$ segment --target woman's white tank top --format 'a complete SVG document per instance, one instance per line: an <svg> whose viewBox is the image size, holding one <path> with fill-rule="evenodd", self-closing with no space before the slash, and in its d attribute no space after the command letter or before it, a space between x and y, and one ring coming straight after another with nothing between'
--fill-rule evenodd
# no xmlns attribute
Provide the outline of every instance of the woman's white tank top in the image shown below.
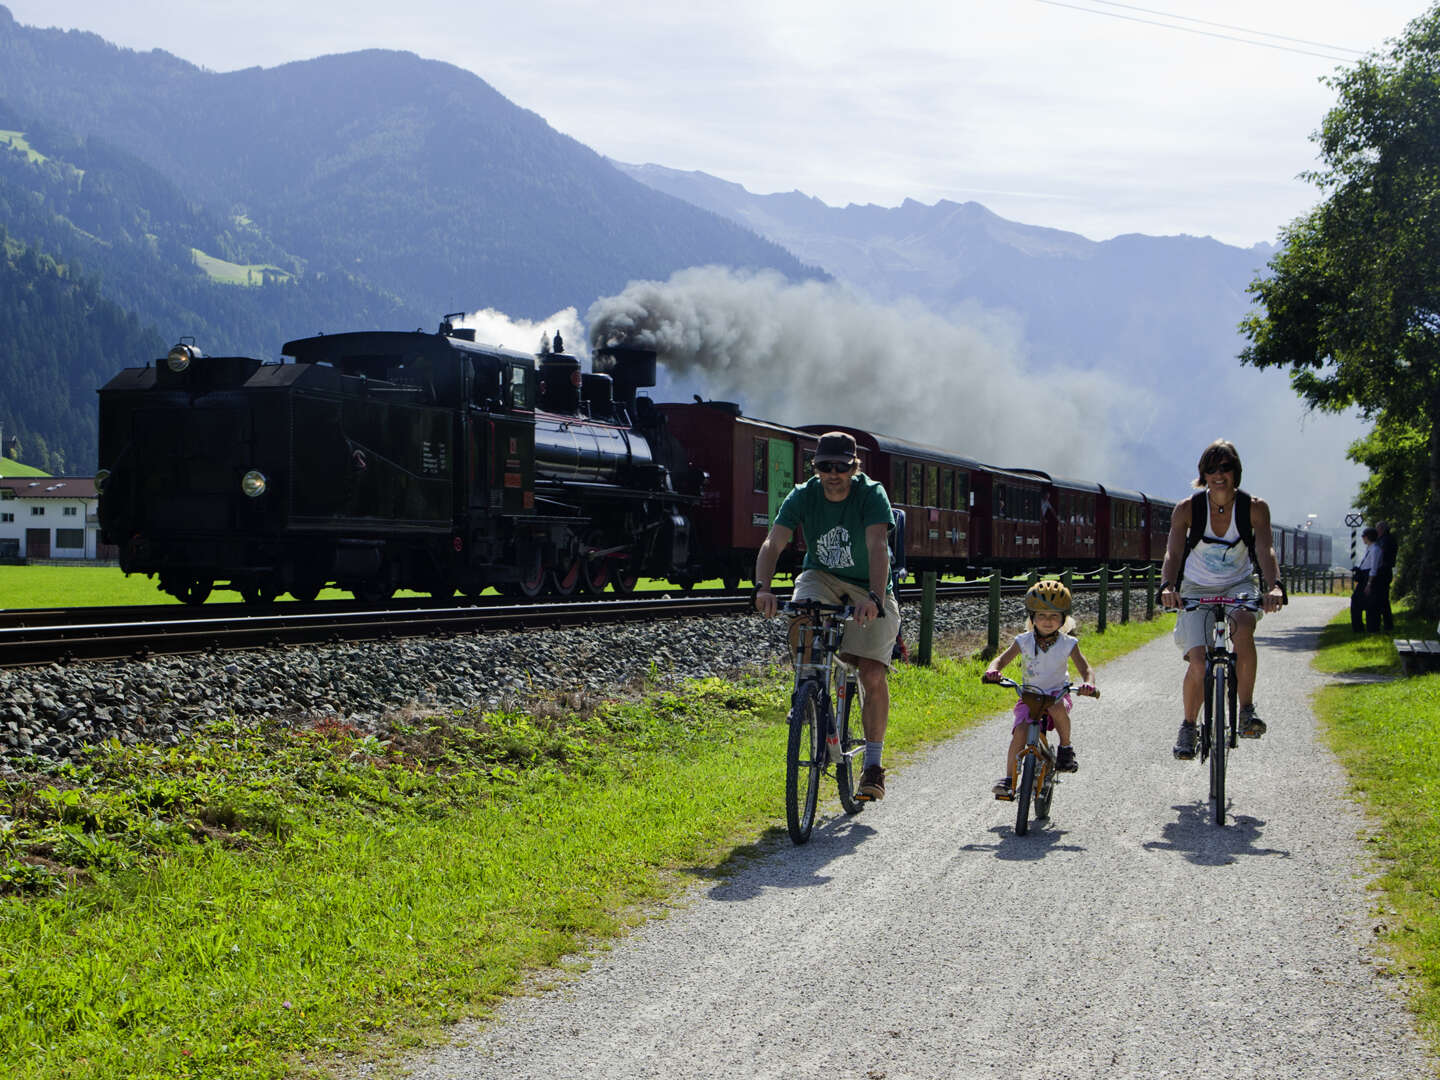
<svg viewBox="0 0 1440 1080"><path fill-rule="evenodd" d="M1190 551L1183 568L1184 584L1209 589L1222 589L1248 580L1254 572L1247 547L1240 541L1238 527L1235 521L1231 520L1225 533L1217 538L1211 532L1208 517L1210 511L1207 499L1206 508L1207 518L1206 529L1199 543Z"/></svg>

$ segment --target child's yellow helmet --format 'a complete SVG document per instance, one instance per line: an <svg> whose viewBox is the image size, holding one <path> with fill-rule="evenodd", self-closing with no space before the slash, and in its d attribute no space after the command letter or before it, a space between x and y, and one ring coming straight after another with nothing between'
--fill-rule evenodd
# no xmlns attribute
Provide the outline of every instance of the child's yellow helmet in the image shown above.
<svg viewBox="0 0 1440 1080"><path fill-rule="evenodd" d="M1026 610L1031 613L1050 611L1065 615L1069 613L1071 608L1071 592L1063 582L1051 579L1035 582L1027 591L1024 599Z"/></svg>

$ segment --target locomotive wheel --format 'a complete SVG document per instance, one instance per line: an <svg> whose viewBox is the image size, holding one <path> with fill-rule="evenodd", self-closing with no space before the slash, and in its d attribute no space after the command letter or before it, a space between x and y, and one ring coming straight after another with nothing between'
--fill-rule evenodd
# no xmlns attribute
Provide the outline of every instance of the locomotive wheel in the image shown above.
<svg viewBox="0 0 1440 1080"><path fill-rule="evenodd" d="M295 600L306 603L315 601L322 587L322 583L310 582L297 582L291 586L289 593Z"/></svg>
<svg viewBox="0 0 1440 1080"><path fill-rule="evenodd" d="M213 587L213 581L209 579L197 579L186 582L174 595L184 603L191 605L201 605L208 599Z"/></svg>
<svg viewBox="0 0 1440 1080"><path fill-rule="evenodd" d="M274 602L279 592L267 582L251 581L240 585L240 591L245 604L252 606L268 605Z"/></svg>
<svg viewBox="0 0 1440 1080"><path fill-rule="evenodd" d="M607 557L587 558L582 556L580 560L581 572L581 586L588 595L600 595L612 579L613 564ZM601 547L601 537L597 534L593 534L586 540L586 547L593 549Z"/></svg>
<svg viewBox="0 0 1440 1080"><path fill-rule="evenodd" d="M616 560L611 562L611 586L618 595L627 596L634 594L639 575L632 569L628 560Z"/></svg>
<svg viewBox="0 0 1440 1080"><path fill-rule="evenodd" d="M537 556L532 570L524 577L514 583L512 594L525 599L536 599L544 594L550 582L551 576L543 566Z"/></svg>
<svg viewBox="0 0 1440 1080"><path fill-rule="evenodd" d="M387 582L377 579L370 579L361 582L351 587L352 596L358 601L367 604L382 604L390 600L394 592L394 587Z"/></svg>
<svg viewBox="0 0 1440 1080"><path fill-rule="evenodd" d="M549 573L549 586L554 595L564 598L573 596L580 586L582 575L582 559L578 558L563 570L556 568Z"/></svg>

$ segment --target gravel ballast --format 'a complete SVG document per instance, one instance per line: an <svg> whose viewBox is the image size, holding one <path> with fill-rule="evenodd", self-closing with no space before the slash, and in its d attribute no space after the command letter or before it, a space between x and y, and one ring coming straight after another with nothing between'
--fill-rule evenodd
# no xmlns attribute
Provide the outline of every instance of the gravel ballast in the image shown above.
<svg viewBox="0 0 1440 1080"><path fill-rule="evenodd" d="M607 694L636 687L765 667L784 658L784 620L763 620L757 615L670 620L460 637L226 652L211 655L0 670L0 760L29 755L60 759L76 756L83 747L109 739L173 745L206 722L233 717L243 722L278 718L301 724L326 716L380 731L391 717L406 718L470 708L520 707L549 693ZM982 601L937 604L936 638L984 634L988 609ZM912 646L918 633L919 606L906 604L904 634ZM1002 617L1013 624L1024 616L1020 601L1006 599ZM1093 609L1097 597L1080 596L1076 611ZM1115 591L1111 611L1119 614L1119 591Z"/></svg>

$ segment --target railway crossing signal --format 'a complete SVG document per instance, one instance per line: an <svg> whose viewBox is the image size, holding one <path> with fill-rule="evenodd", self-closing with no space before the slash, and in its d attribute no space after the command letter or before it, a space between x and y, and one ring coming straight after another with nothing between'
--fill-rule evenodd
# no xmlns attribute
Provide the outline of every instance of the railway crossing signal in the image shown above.
<svg viewBox="0 0 1440 1080"><path fill-rule="evenodd" d="M1350 552L1352 569L1356 564L1356 530L1362 524L1363 518L1361 514L1355 513L1350 513L1345 516L1345 525L1350 528Z"/></svg>

